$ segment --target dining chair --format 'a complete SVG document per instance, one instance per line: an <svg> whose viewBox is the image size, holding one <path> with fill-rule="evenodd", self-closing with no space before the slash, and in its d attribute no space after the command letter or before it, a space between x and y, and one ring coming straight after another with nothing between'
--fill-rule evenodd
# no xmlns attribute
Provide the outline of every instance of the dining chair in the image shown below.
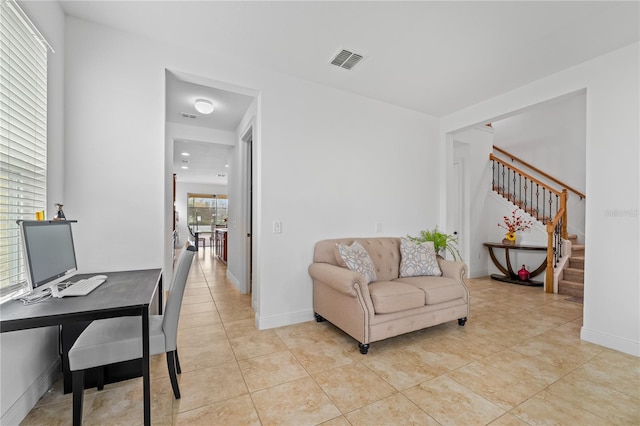
<svg viewBox="0 0 640 426"><path fill-rule="evenodd" d="M134 316L119 317L95 320L82 332L68 353L69 364L72 375L73 407L73 426L79 426L82 422L82 411L84 388L84 370L114 363L142 358L142 326L140 317ZM177 350L177 334L179 315L188 273L197 248L187 242L180 254L169 291L163 315L149 315L149 355L166 353L167 365L175 399L180 399L180 394L176 373L181 373Z"/></svg>

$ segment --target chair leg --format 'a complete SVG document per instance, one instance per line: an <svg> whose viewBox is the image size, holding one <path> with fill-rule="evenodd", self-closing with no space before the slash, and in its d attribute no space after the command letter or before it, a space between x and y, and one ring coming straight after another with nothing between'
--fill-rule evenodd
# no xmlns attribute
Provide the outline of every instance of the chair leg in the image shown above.
<svg viewBox="0 0 640 426"><path fill-rule="evenodd" d="M100 391L104 389L104 366L102 366L97 368L97 389Z"/></svg>
<svg viewBox="0 0 640 426"><path fill-rule="evenodd" d="M175 352L174 350L175 356L176 370L178 374L181 374L181 368L178 355L177 348L176 348Z"/></svg>
<svg viewBox="0 0 640 426"><path fill-rule="evenodd" d="M174 394L175 399L180 399L180 393L177 379L176 370L176 356L175 358L176 351L170 351L166 353L169 375Z"/></svg>
<svg viewBox="0 0 640 426"><path fill-rule="evenodd" d="M84 374L83 370L72 371L72 380L73 402L73 426L82 426L83 397L84 387Z"/></svg>

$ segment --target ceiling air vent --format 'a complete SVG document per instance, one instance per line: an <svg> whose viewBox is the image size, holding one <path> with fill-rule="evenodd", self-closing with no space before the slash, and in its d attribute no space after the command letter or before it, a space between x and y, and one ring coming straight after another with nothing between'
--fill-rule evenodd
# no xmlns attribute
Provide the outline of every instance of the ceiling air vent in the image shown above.
<svg viewBox="0 0 640 426"><path fill-rule="evenodd" d="M180 113L182 117L192 119L196 119L197 117L196 115L184 112L182 112Z"/></svg>
<svg viewBox="0 0 640 426"><path fill-rule="evenodd" d="M349 70L353 69L364 57L364 56L355 53L344 49L342 49L333 57L330 63L339 67Z"/></svg>

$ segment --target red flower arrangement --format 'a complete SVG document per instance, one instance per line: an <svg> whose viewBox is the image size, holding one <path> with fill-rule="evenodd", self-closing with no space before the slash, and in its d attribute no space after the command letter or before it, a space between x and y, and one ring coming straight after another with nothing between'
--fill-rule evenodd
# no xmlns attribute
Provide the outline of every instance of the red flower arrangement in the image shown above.
<svg viewBox="0 0 640 426"><path fill-rule="evenodd" d="M504 224L498 222L498 226L504 228L510 233L514 233L517 231L523 231L528 229L532 227L533 223L531 220L525 219L519 214L517 214L519 209L515 209L512 213L510 218L507 216L503 216Z"/></svg>

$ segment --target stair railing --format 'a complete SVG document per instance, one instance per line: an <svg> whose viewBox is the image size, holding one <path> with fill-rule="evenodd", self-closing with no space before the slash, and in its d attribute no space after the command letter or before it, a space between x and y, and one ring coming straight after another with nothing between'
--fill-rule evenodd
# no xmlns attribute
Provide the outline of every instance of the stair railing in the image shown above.
<svg viewBox="0 0 640 426"><path fill-rule="evenodd" d="M492 163L492 189L545 225L548 236L547 251L547 263L545 285L545 292L553 292L553 269L562 255L562 240L567 238L567 188L559 191L535 178L524 171L490 153L489 158Z"/></svg>
<svg viewBox="0 0 640 426"><path fill-rule="evenodd" d="M575 189L563 182L548 174L525 161L498 147L493 144L493 150L499 152L508 157L513 161L518 162L538 174L556 183L561 187L566 189L574 193L580 197L580 199L586 199L586 195Z"/></svg>

